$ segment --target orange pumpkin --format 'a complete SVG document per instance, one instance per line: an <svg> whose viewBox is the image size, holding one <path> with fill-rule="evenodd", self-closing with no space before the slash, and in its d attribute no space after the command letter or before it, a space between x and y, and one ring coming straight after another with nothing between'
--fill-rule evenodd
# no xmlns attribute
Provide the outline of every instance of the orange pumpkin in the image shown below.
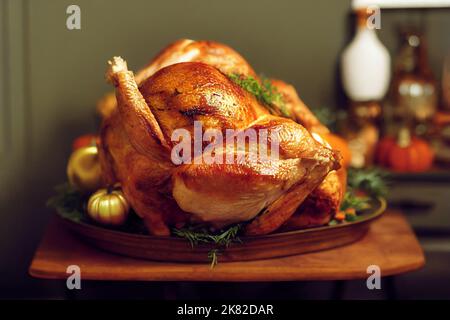
<svg viewBox="0 0 450 320"><path fill-rule="evenodd" d="M332 149L339 150L342 156L342 160L341 164L343 167L347 167L350 165L351 159L351 152L348 143L345 139L338 135L333 133L329 133L325 134L322 134L321 137L327 142L331 145Z"/></svg>
<svg viewBox="0 0 450 320"><path fill-rule="evenodd" d="M391 150L397 143L396 139L395 138L390 136L386 136L379 141L377 147L375 154L375 161L380 165L385 167L389 167L389 157Z"/></svg>
<svg viewBox="0 0 450 320"><path fill-rule="evenodd" d="M411 137L408 129L402 128L399 133L398 139L388 138L384 138L380 143L378 147L377 154L378 162L394 171L403 172L421 172L429 170L433 163L434 157L434 153L432 149L426 141L417 137Z"/></svg>

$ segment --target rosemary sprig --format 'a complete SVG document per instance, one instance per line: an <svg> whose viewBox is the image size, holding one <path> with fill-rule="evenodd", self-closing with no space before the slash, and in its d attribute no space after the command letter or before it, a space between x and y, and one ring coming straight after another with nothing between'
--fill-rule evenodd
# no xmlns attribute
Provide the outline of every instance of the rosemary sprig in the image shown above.
<svg viewBox="0 0 450 320"><path fill-rule="evenodd" d="M253 95L268 109L270 113L275 114L280 114L285 117L290 117L290 114L286 108L285 103L281 94L268 78L260 76L261 81L259 81L255 78L251 76L246 77L242 75L236 74L230 74L229 77L230 79L241 87Z"/></svg>
<svg viewBox="0 0 450 320"><path fill-rule="evenodd" d="M233 226L232 226L225 230L222 230L218 233L210 233L205 229L183 228L185 229L173 229L173 234L176 236L187 239L190 243L192 247L196 246L200 243L211 243L216 245L220 247L228 247L231 243L236 242L241 242L238 236L238 233L242 225L238 224Z"/></svg>
<svg viewBox="0 0 450 320"><path fill-rule="evenodd" d="M214 244L214 248L208 252L208 257L211 262L211 268L218 264L218 256L223 248L227 248L231 243L236 242L242 242L238 235L239 232L242 226L241 224L237 224L228 228L224 230L221 230L217 233L211 233L207 230L203 228L197 229L193 228L173 229L173 233L174 235L188 240L192 248L196 246L200 243L210 243Z"/></svg>
<svg viewBox="0 0 450 320"><path fill-rule="evenodd" d="M220 255L220 253L218 249L213 249L208 252L208 258L209 258L211 262L210 264L210 268L213 269L218 263L218 255Z"/></svg>
<svg viewBox="0 0 450 320"><path fill-rule="evenodd" d="M231 243L236 242L242 243L240 242L242 242L240 238L238 237L238 233L241 229L241 225L239 224L229 228L225 231L219 234L215 235L211 235L211 239L212 239L214 243L220 246L228 247Z"/></svg>

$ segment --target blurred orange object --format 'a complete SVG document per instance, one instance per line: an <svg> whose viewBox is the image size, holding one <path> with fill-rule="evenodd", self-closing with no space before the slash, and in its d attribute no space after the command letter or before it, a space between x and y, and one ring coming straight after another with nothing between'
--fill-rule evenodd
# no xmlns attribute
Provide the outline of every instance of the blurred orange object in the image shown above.
<svg viewBox="0 0 450 320"><path fill-rule="evenodd" d="M397 143L395 138L390 136L386 136L379 141L375 154L375 159L378 164L385 167L389 167L389 155L391 150Z"/></svg>
<svg viewBox="0 0 450 320"><path fill-rule="evenodd" d="M429 170L432 166L434 158L434 152L428 143L423 139L416 137L411 137L409 130L405 128L402 128L399 133L398 140L391 137L386 137L381 140L378 147L377 154L378 163L395 171L402 172L421 172Z"/></svg>
<svg viewBox="0 0 450 320"><path fill-rule="evenodd" d="M98 136L93 134L87 134L79 136L75 139L74 140L72 144L72 150L74 151L81 148L91 146L95 146L98 141Z"/></svg>
<svg viewBox="0 0 450 320"><path fill-rule="evenodd" d="M321 136L324 140L330 144L333 149L340 151L342 158L341 164L343 167L347 167L350 165L351 159L351 153L347 140L336 134L332 133L325 133L327 134L322 134Z"/></svg>
<svg viewBox="0 0 450 320"><path fill-rule="evenodd" d="M345 212L341 211L339 211L334 217L336 220L341 221L345 220Z"/></svg>
<svg viewBox="0 0 450 320"><path fill-rule="evenodd" d="M449 125L450 123L450 113L448 112L437 112L434 117L433 120L434 124L438 125L436 126L440 126Z"/></svg>

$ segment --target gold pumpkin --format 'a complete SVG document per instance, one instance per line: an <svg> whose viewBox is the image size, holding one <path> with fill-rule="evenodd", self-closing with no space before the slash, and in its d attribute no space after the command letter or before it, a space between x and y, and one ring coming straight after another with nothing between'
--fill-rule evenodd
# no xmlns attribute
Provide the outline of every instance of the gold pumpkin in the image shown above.
<svg viewBox="0 0 450 320"><path fill-rule="evenodd" d="M101 169L98 157L98 151L96 146L91 146L87 147L83 147L76 150L70 156L67 167L67 174L70 184L72 185L82 192L92 192L98 189L101 185Z"/></svg>
<svg viewBox="0 0 450 320"><path fill-rule="evenodd" d="M101 189L94 193L89 199L87 208L88 214L92 219L102 224L117 226L122 224L126 221L130 207L128 202L124 196L123 192L119 189L115 188L116 189Z"/></svg>

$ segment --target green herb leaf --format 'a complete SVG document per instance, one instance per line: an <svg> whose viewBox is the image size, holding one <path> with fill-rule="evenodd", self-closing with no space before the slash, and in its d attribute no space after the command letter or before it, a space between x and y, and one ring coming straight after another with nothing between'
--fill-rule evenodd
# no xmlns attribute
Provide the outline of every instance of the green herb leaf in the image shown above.
<svg viewBox="0 0 450 320"><path fill-rule="evenodd" d="M348 172L348 184L351 189L356 190L360 190L365 192L369 195L373 197L382 197L387 194L388 186L387 179L388 181L388 173L379 169L375 168L365 169L354 169L350 168Z"/></svg>
<svg viewBox="0 0 450 320"><path fill-rule="evenodd" d="M334 226L340 223L336 220L334 219L333 219L327 224L330 226Z"/></svg>
<svg viewBox="0 0 450 320"><path fill-rule="evenodd" d="M196 246L200 243L212 243L220 247L228 247L231 243L236 242L241 242L238 236L238 232L240 231L241 225L237 224L226 229L222 230L217 233L211 233L205 228L193 228L195 227L180 229L173 229L173 234L176 236L187 239L190 243L192 247Z"/></svg>
<svg viewBox="0 0 450 320"><path fill-rule="evenodd" d="M282 97L281 93L279 93L276 87L272 85L271 80L263 76L260 76L261 82L251 76L246 77L242 75L236 74L230 74L229 77L231 80L247 91L253 95L268 109L270 113L275 114L280 114L285 117L290 117L290 114L286 108L285 103Z"/></svg>
<svg viewBox="0 0 450 320"><path fill-rule="evenodd" d="M67 183L65 183L55 187L56 194L50 198L47 202L47 206L54 209L64 218L78 222L85 221L86 217L84 213L85 211L84 207L87 200L86 197L79 192Z"/></svg>
<svg viewBox="0 0 450 320"><path fill-rule="evenodd" d="M218 256L223 248L227 248L231 243L236 242L242 243L241 239L237 236L242 226L241 224L237 224L226 229L220 231L216 233L212 233L204 227L193 227L181 229L173 229L173 233L174 235L188 240L192 248L196 246L200 243L210 243L214 244L215 248L208 253L208 257L211 262L211 269L218 263Z"/></svg>
<svg viewBox="0 0 450 320"><path fill-rule="evenodd" d="M228 247L232 242L242 242L240 238L238 236L238 232L240 231L241 225L238 224L229 228L225 231L216 235L211 235L210 237L216 245Z"/></svg>
<svg viewBox="0 0 450 320"><path fill-rule="evenodd" d="M345 221L352 222L356 221L360 218L357 215L353 214L346 214L345 219Z"/></svg>
<svg viewBox="0 0 450 320"><path fill-rule="evenodd" d="M355 209L356 212L370 208L370 202L369 204L370 199L369 197L361 196L357 196L351 191L347 191L342 202L340 209L342 211L344 211L351 208Z"/></svg>

